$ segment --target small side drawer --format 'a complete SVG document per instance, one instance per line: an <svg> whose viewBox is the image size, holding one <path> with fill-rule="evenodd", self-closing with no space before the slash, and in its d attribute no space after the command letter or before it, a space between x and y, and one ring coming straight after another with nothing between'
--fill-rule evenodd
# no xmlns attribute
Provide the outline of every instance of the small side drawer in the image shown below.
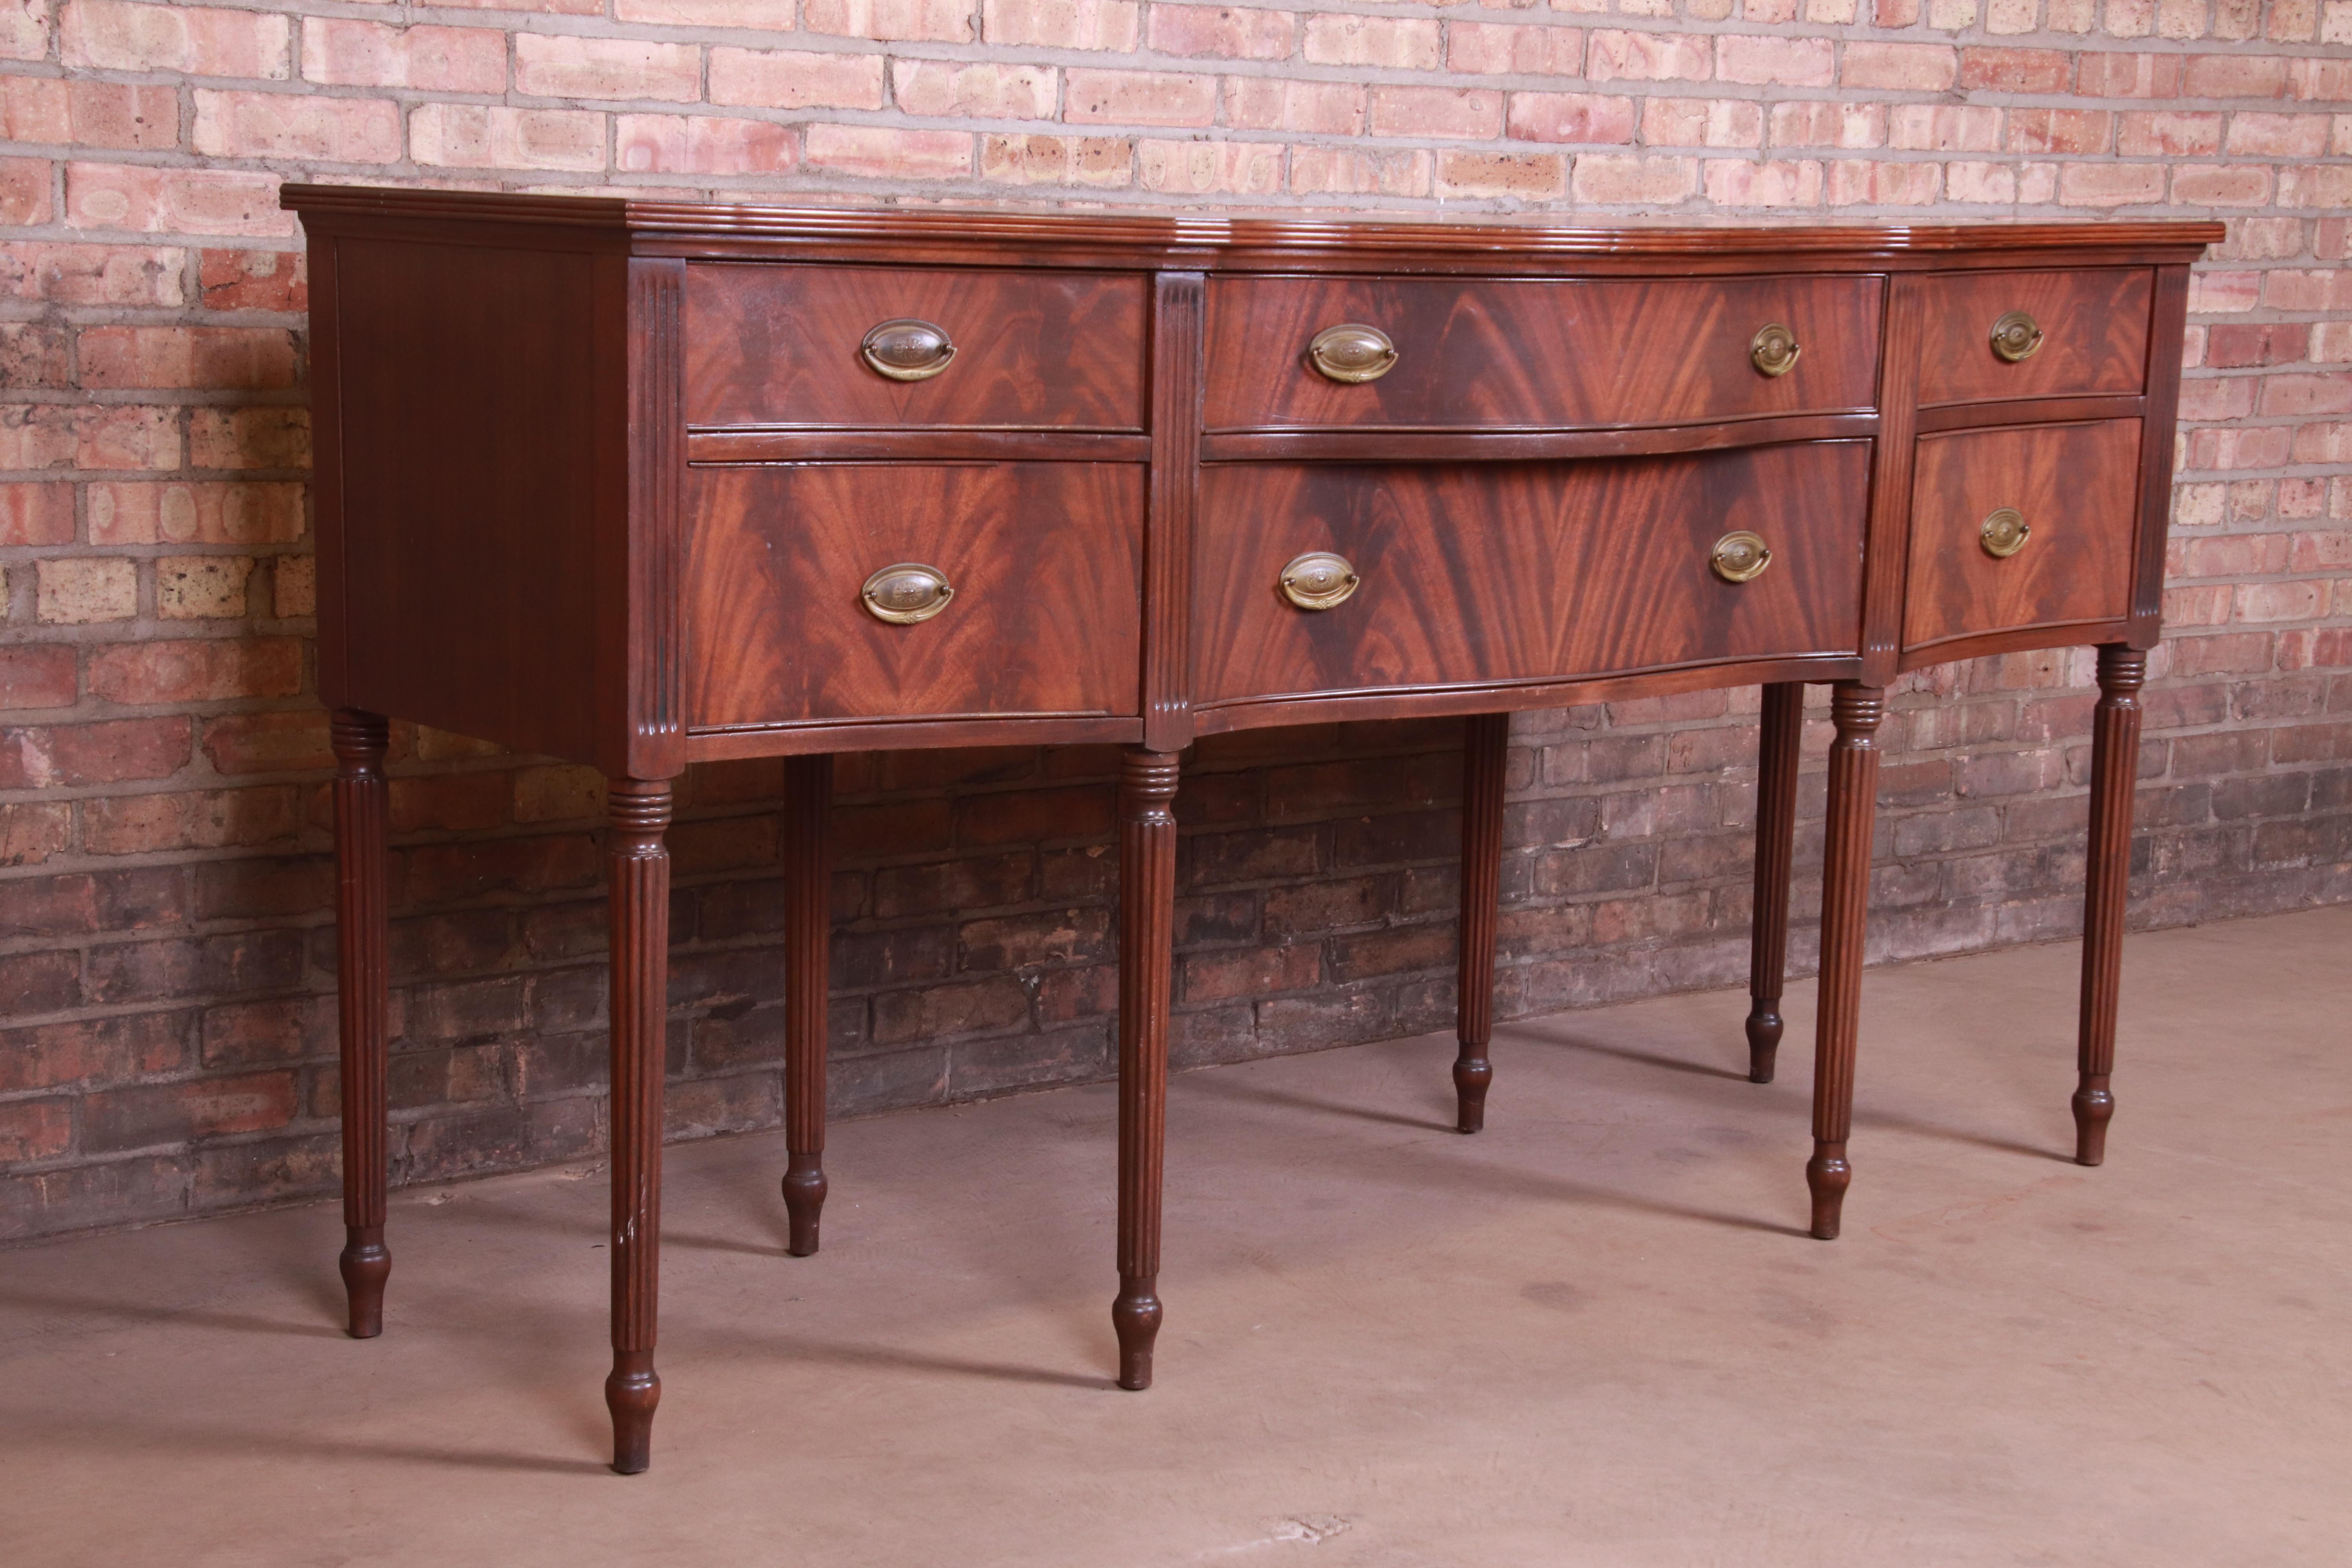
<svg viewBox="0 0 2352 1568"><path fill-rule="evenodd" d="M2141 425L2137 419L1953 433L1921 437L1917 447L1904 636L1906 649L1993 631L2121 620L2129 613L2134 563ZM1995 553L2011 546L2019 522L2029 531L2009 554Z"/></svg>
<svg viewBox="0 0 2352 1568"><path fill-rule="evenodd" d="M686 584L688 724L692 730L903 718L1133 715L1139 711L1142 466L1087 463L1008 463L991 465L803 464L695 468L688 478ZM882 584L873 602L863 592L879 572L903 564L928 567L952 593L936 607Z"/></svg>
<svg viewBox="0 0 2352 1568"><path fill-rule="evenodd" d="M2153 279L2147 268L2072 271L2021 271L1946 276L1924 279L1925 313L1918 401L1924 405L2091 395L2138 395L2145 389ZM2022 317L2024 340L2035 344L2022 359L2007 359L1993 341L1996 327L2011 317ZM2013 353L2021 343L2013 337L2008 345Z"/></svg>
<svg viewBox="0 0 2352 1568"><path fill-rule="evenodd" d="M686 291L685 403L688 426L1036 428L1139 431L1146 419L1147 285L1139 275L1076 272L826 267L785 264L698 263L688 266ZM907 380L885 373L863 353L870 331L897 321L936 327L946 347L928 362L899 366Z"/></svg>
<svg viewBox="0 0 2352 1568"><path fill-rule="evenodd" d="M1861 636L1863 542L1871 444L1833 440L1657 458L1471 465L1219 464L1204 469L1196 531L1192 651L1196 699L1202 705L1350 691L1553 681L1748 659L1856 654ZM1769 561L1726 552L1741 537L1769 552Z"/></svg>
<svg viewBox="0 0 2352 1568"><path fill-rule="evenodd" d="M1875 405L1881 282L1875 276L1644 280L1218 278L1209 283L1204 426L1213 429L1610 427L1866 410ZM1345 324L1377 329L1394 347L1393 363L1372 378L1350 382L1317 370L1311 350L1319 333ZM1758 334L1778 324L1797 344L1795 362L1770 374L1759 364L1780 364Z"/></svg>

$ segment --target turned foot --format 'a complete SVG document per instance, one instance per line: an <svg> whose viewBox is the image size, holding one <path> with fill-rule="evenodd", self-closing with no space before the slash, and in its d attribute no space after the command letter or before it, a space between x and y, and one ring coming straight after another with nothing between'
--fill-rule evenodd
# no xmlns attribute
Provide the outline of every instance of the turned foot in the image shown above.
<svg viewBox="0 0 2352 1568"><path fill-rule="evenodd" d="M1483 1056L1464 1056L1454 1064L1453 1076L1457 1093L1457 1130L1465 1134L1477 1132L1483 1129L1485 1101L1493 1076L1493 1064Z"/></svg>
<svg viewBox="0 0 2352 1568"><path fill-rule="evenodd" d="M392 1261L383 1238L383 1226L347 1226L347 1245L339 1257L339 1268L347 1289L350 1337L362 1339L379 1336L383 1330L383 1302Z"/></svg>
<svg viewBox="0 0 2352 1568"><path fill-rule="evenodd" d="M1843 1200L1851 1181L1851 1171L1843 1142L1817 1143L1816 1152L1806 1166L1806 1176L1811 1197L1811 1236L1821 1240L1834 1240L1840 1235Z"/></svg>
<svg viewBox="0 0 2352 1568"><path fill-rule="evenodd" d="M1120 1348L1119 1387L1136 1392L1150 1388L1152 1377L1152 1347L1162 1319L1162 1306L1155 1293L1156 1276L1123 1276L1120 1293L1113 1304L1113 1320Z"/></svg>
<svg viewBox="0 0 2352 1568"><path fill-rule="evenodd" d="M812 1256L819 1250L819 1225L822 1208L829 1184L821 1166L821 1156L813 1152L790 1154L787 1171L781 1184L789 1221L788 1252L794 1257Z"/></svg>
<svg viewBox="0 0 2352 1568"><path fill-rule="evenodd" d="M2115 1101L2105 1077L2086 1078L2072 1098L2072 1109L2077 1130L2076 1162L2087 1167L2102 1164L2106 1128L2114 1111Z"/></svg>
<svg viewBox="0 0 2352 1568"><path fill-rule="evenodd" d="M1776 1009L1759 1002L1752 1009L1746 1022L1746 1031L1750 1051L1749 1081L1758 1084L1769 1084L1774 1079L1778 1047L1783 1032L1784 1021Z"/></svg>
<svg viewBox="0 0 2352 1568"><path fill-rule="evenodd" d="M652 1352L614 1352L614 1367L605 1382L605 1398L614 1424L614 1471L622 1474L639 1474L649 1467L651 1425L660 1396L660 1381L652 1365Z"/></svg>

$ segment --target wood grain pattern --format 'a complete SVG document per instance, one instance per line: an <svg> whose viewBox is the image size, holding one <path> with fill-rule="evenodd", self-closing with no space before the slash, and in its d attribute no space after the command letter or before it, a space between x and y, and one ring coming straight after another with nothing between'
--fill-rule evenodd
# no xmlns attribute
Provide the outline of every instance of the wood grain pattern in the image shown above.
<svg viewBox="0 0 2352 1568"><path fill-rule="evenodd" d="M2179 395L2190 273L2185 266L2170 266L2157 269L2150 342L2145 428L2149 436L2143 445L2139 478L2139 532L2131 601L2130 644L2146 650L2160 640L2166 546L2171 511L2175 429Z"/></svg>
<svg viewBox="0 0 2352 1568"><path fill-rule="evenodd" d="M1811 1200L1811 1235L1834 1240L1841 1232L1843 1201L1852 1180L1848 1153L1879 756L1876 735L1885 712L1882 689L1841 681L1832 690L1832 719L1836 731L1830 755L1813 1101L1814 1152L1805 1170Z"/></svg>
<svg viewBox="0 0 2352 1568"><path fill-rule="evenodd" d="M1466 1135L1483 1130L1486 1098L1494 1074L1488 1052L1492 1034L1503 827L1508 753L1509 715L1477 714L1465 721L1457 983L1457 1058L1452 1072L1457 1096L1457 1128Z"/></svg>
<svg viewBox="0 0 2352 1568"><path fill-rule="evenodd" d="M1140 430L1144 424L1148 280L1140 276L907 268L838 268L760 264L698 264L688 268L685 370L687 417L690 425L1034 426L1065 429ZM926 380L898 383L863 363L859 346L871 327L904 317L923 320L944 329L957 350L947 370Z"/></svg>
<svg viewBox="0 0 2352 1568"><path fill-rule="evenodd" d="M2098 651L2099 700L2095 710L2078 1052L2078 1085L2070 1103L2077 1130L2076 1160L2086 1167L2103 1163L2106 1129L2115 1110L2111 1084L2119 1001L2121 949L2127 910L2133 810L2142 715L2139 694L2147 674L2147 653L2120 645L2105 645Z"/></svg>
<svg viewBox="0 0 2352 1568"><path fill-rule="evenodd" d="M1888 289L1880 394L1885 410L1874 457L1864 553L1863 679L1881 686L1891 680L1898 663L1905 575L1909 556L1918 373L1923 305L1917 279L1897 278Z"/></svg>
<svg viewBox="0 0 2352 1568"><path fill-rule="evenodd" d="M696 727L917 716L1138 714L1144 468L1126 464L1010 464L949 466L813 465L695 470L689 479L685 603L693 635L688 677L689 721ZM945 573L956 594L943 613L917 625L887 625L861 608L859 591L871 572L898 562L922 562Z"/></svg>
<svg viewBox="0 0 2352 1568"><path fill-rule="evenodd" d="M1734 658L1857 651L1861 614L1861 543L1869 446L1845 442L1583 463L1429 468L1363 465L1216 467L1205 472L1195 554L1195 704L1358 689L1398 689L1544 677L1598 676ZM1354 596L1332 611L1302 612L1282 599L1276 585L1286 563L1307 550L1336 550L1362 578ZM1761 533L1775 553L1768 572L1744 585L1723 583L1707 564L1714 542L1737 528Z"/></svg>
<svg viewBox="0 0 2352 1568"><path fill-rule="evenodd" d="M1119 1347L1118 1386L1136 1392L1150 1387L1153 1373L1153 1348L1164 1313L1155 1288L1160 1266L1170 1013L1172 991L1176 824L1172 812L1180 758L1136 747L1123 753L1118 801L1121 837L1119 912L1118 1229L1117 1256L1120 1287L1111 1312Z"/></svg>
<svg viewBox="0 0 2352 1568"><path fill-rule="evenodd" d="M1919 439L1904 635L1906 649L2000 629L2118 620L2127 614L2136 549L2141 424L2132 419L1940 435ZM2019 510L2032 531L2020 552L2000 560L1983 550L1979 532L1987 514L2002 506Z"/></svg>
<svg viewBox="0 0 2352 1568"><path fill-rule="evenodd" d="M623 1474L640 1473L649 1466L651 1426L661 1392L653 1360L656 1342L670 867L664 838L672 813L672 791L667 781L614 779L608 784L607 867L609 888L611 1106L611 1333L614 1363L604 1387L614 1431L614 1470Z"/></svg>
<svg viewBox="0 0 2352 1568"><path fill-rule="evenodd" d="M1874 400L1880 282L1876 278L1779 278L1696 282L1464 281L1385 279L1213 279L1210 283L1204 424L1213 430L1262 426L1577 426L1648 425L1870 409ZM1386 331L1399 352L1396 366L1377 381L1352 385L1331 382L1305 362L1307 344L1319 330L1356 322ZM1797 367L1779 378L1763 376L1749 361L1750 342L1759 328L1775 321L1792 327L1803 347Z"/></svg>
<svg viewBox="0 0 2352 1568"><path fill-rule="evenodd" d="M1772 1082L1784 1022L1780 1010L1785 982L1787 938L1804 691L1801 682L1777 682L1764 686L1760 722L1750 970L1751 1007L1745 1027L1750 1053L1749 1079L1759 1085Z"/></svg>
<svg viewBox="0 0 2352 1568"><path fill-rule="evenodd" d="M337 875L336 939L339 1015L339 1085L346 1244L338 1263L347 1293L348 1333L356 1339L382 1333L383 1297L392 1262L385 1240L387 1205L388 939L388 786L383 766L388 744L388 724L380 715L342 708L332 715L330 736L337 763L333 794Z"/></svg>
<svg viewBox="0 0 2352 1568"><path fill-rule="evenodd" d="M787 758L780 823L784 907L785 1064L784 1084L788 1166L781 1184L789 1221L788 1251L794 1257L811 1256L818 1250L821 1213L830 1186L823 1168L826 1110L831 890L827 833L833 785L833 757L827 753Z"/></svg>
<svg viewBox="0 0 2352 1568"><path fill-rule="evenodd" d="M2107 394L2140 394L2146 380L2152 277L2147 268L1965 273L1921 280L1926 300L1926 335L1919 393L1923 404ZM2046 334L2041 349L2014 364L2000 359L1990 348L1990 328L2011 310L2029 313Z"/></svg>

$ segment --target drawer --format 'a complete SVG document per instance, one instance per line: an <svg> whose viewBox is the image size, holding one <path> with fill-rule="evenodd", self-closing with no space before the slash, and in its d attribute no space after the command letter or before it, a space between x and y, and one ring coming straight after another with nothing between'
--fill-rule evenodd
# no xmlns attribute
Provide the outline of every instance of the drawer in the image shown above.
<svg viewBox="0 0 2352 1568"><path fill-rule="evenodd" d="M2146 268L2064 271L2019 271L1945 276L1923 279L1924 318L1919 402L1924 405L2091 395L2138 395L2145 388L2153 275ZM2011 362L1995 349L1994 327L2012 313L2022 313L2042 335L2027 357Z"/></svg>
<svg viewBox="0 0 2352 1568"><path fill-rule="evenodd" d="M915 426L1139 430L1144 426L1147 292L1139 274L698 263L687 268L685 398L689 426ZM927 323L940 330L952 353L897 367L918 379L897 379L874 367L864 352L870 331L895 321Z"/></svg>
<svg viewBox="0 0 2352 1568"><path fill-rule="evenodd" d="M1882 281L1872 276L1650 281L1495 280L1252 278L1210 281L1204 422L1209 429L1328 427L1507 428L1636 426L1870 409L1875 403ZM1375 381L1335 381L1310 363L1309 346L1319 332L1342 323L1373 327L1391 340L1395 363ZM1750 356L1759 331L1774 322L1789 328L1800 346L1795 366L1779 376L1760 373Z"/></svg>
<svg viewBox="0 0 2352 1568"><path fill-rule="evenodd" d="M1560 679L1747 658L1858 653L1869 443L1843 440L1659 458L1433 467L1251 464L1204 469L1196 530L1194 659L1198 702L1358 689ZM1350 597L1328 609L1298 608L1282 592L1285 571L1297 556L1321 551L1345 558L1359 583ZM1725 582L1709 563L1718 539L1741 529L1761 535L1772 553L1765 571L1746 583Z"/></svg>
<svg viewBox="0 0 2352 1568"><path fill-rule="evenodd" d="M697 729L814 721L994 715L1132 715L1138 712L1141 537L1146 481L1139 464L1008 463L957 465L806 464L696 468L689 473L686 584L688 726ZM905 563L933 568L952 590L942 607L920 621L888 621L874 614L862 592L878 570Z"/></svg>
<svg viewBox="0 0 2352 1568"><path fill-rule="evenodd" d="M1984 632L2123 619L2129 610L2134 564L2141 426L2137 419L1924 436L1917 444L1904 639L1906 649ZM1988 518L2004 508L2019 513L2028 530L2023 544L2004 557L1994 554L1987 541Z"/></svg>

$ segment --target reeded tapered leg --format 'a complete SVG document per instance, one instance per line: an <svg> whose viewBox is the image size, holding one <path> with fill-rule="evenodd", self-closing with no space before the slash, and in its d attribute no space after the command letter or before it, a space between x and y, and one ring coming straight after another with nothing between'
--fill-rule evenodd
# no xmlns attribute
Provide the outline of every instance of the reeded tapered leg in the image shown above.
<svg viewBox="0 0 2352 1568"><path fill-rule="evenodd" d="M1764 686L1759 745L1750 981L1751 1008L1746 1023L1752 1081L1761 1085L1772 1081L1784 1024L1780 1009L1785 981L1788 923L1803 700L1803 684L1790 681Z"/></svg>
<svg viewBox="0 0 2352 1568"><path fill-rule="evenodd" d="M830 890L826 835L832 788L833 759L827 754L787 758L782 820L785 905L784 934L786 1066L785 1079L788 1167L782 1184L789 1219L789 1253L804 1257L818 1251L820 1215L829 1184L822 1168L825 1117Z"/></svg>
<svg viewBox="0 0 2352 1568"><path fill-rule="evenodd" d="M1507 714L1473 715L1465 722L1457 1004L1458 1055L1452 1072L1457 1093L1457 1129L1465 1134L1480 1131L1493 1068L1487 1054L1492 1031L1502 833L1509 721Z"/></svg>
<svg viewBox="0 0 2352 1568"><path fill-rule="evenodd" d="M1149 1388L1152 1374L1152 1347L1163 1316L1156 1288L1160 1252L1177 828L1171 808L1178 785L1178 756L1135 748L1123 754L1118 796L1121 832L1118 1025L1119 1076L1118 1265L1121 1285L1111 1312L1120 1348L1119 1386L1131 1390Z"/></svg>
<svg viewBox="0 0 2352 1568"><path fill-rule="evenodd" d="M347 1240L338 1263L347 1290L349 1334L362 1339L381 1334L383 1299L392 1263L384 1238L387 1194L387 1036L388 1032L387 786L383 768L389 730L383 716L346 708L333 713L330 731L338 767L333 790L337 868L337 939L343 1205Z"/></svg>
<svg viewBox="0 0 2352 1568"><path fill-rule="evenodd" d="M1813 1116L1814 1152L1805 1170L1811 1195L1811 1235L1832 1240L1839 1235L1843 1199L1852 1178L1847 1158L1879 755L1874 736L1885 713L1881 689L1843 681L1834 688L1832 710L1837 731L1830 755Z"/></svg>
<svg viewBox="0 0 2352 1568"><path fill-rule="evenodd" d="M2089 1167L2102 1163L2106 1129L2115 1107L2110 1088L2119 994L2121 949L2127 902L2132 817L2142 712L2138 695L2146 676L2147 654L2117 644L2098 648L2099 700L2095 710L2081 1005L2078 1042L2078 1087L2071 1100L2077 1131L2077 1162Z"/></svg>
<svg viewBox="0 0 2352 1568"><path fill-rule="evenodd" d="M611 1002L612 1338L614 1365L604 1389L613 1421L615 1471L632 1475L648 1468L651 1425L661 1390L653 1364L656 1327L667 991L669 862L663 837L671 817L672 795L668 782L615 779L609 784L607 861L610 912Z"/></svg>

